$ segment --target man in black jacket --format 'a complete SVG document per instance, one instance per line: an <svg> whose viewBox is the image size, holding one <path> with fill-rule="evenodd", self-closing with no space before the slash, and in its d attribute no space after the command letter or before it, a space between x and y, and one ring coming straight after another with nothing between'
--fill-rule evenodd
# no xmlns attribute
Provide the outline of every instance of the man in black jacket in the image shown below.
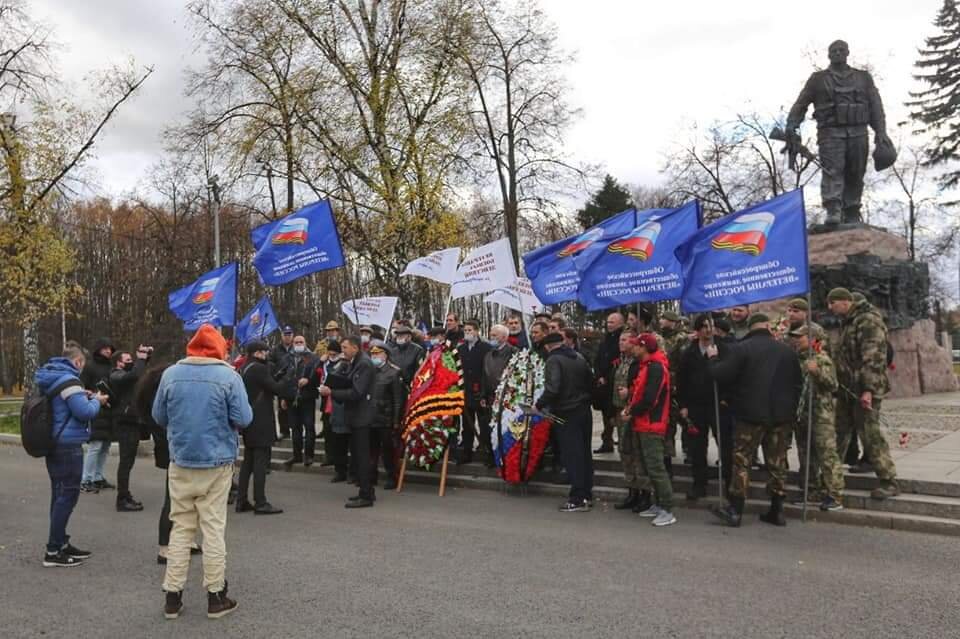
<svg viewBox="0 0 960 639"><path fill-rule="evenodd" d="M397 324L393 331L393 342L396 355L391 362L399 368L402 383L408 389L424 356L424 349L412 341L412 328L405 324Z"/></svg>
<svg viewBox="0 0 960 639"><path fill-rule="evenodd" d="M114 436L111 405L105 404L91 423L91 434L84 456L81 491L94 493L107 489L112 489L116 487L107 482L103 473L112 440ZM109 378L112 368L111 359L116 349L110 339L102 338L95 342L91 352L92 356L87 359L80 378L85 389L93 393L102 392L97 386L109 385Z"/></svg>
<svg viewBox="0 0 960 639"><path fill-rule="evenodd" d="M391 490L396 488L395 450L398 444L398 428L401 419L405 394L402 383L400 369L390 362L390 353L382 342L375 341L371 346L369 353L370 359L376 369L372 401L377 409L371 434L371 484L376 487L379 461L381 455L386 473L384 489Z"/></svg>
<svg viewBox="0 0 960 639"><path fill-rule="evenodd" d="M273 377L278 380L291 378L296 361L293 350L293 343L295 336L294 328L290 325L283 325L281 332L281 342L270 353L268 359ZM277 441L284 439L290 434L289 411L278 405L277 418L280 433Z"/></svg>
<svg viewBox="0 0 960 639"><path fill-rule="evenodd" d="M465 403L462 418L462 429L461 444L457 458L457 465L472 462L474 445L478 432L483 450L489 447L491 409L483 392L483 364L485 356L491 349L489 344L481 340L479 322L471 318L463 324L464 342L458 348L462 369L465 394Z"/></svg>
<svg viewBox="0 0 960 639"><path fill-rule="evenodd" d="M317 389L319 384L317 369L320 365L319 359L308 349L305 337L297 334L293 341L293 378L296 382L296 393L292 401L281 400L281 408L286 410L289 427L292 433L293 456L283 464L289 470L294 464L302 462L306 468L313 464L316 438L316 401L319 396Z"/></svg>
<svg viewBox="0 0 960 639"><path fill-rule="evenodd" d="M613 363L619 356L619 344L620 334L625 324L624 316L617 311L608 315L606 322L606 333L597 351L594 369L596 377L595 393L593 401L593 406L603 414L603 428L600 447L592 452L597 454L614 452L613 437L619 424L617 412L612 403L613 383L612 385Z"/></svg>
<svg viewBox="0 0 960 639"><path fill-rule="evenodd" d="M593 471L590 444L592 437L591 391L593 384L593 375L589 365L582 355L563 345L563 336L559 334L549 334L542 341L547 352L544 391L536 403L537 408L546 410L565 421L562 425L553 425L558 430L561 450L571 484L568 501L559 508L563 512L573 512L588 511L592 505Z"/></svg>
<svg viewBox="0 0 960 639"><path fill-rule="evenodd" d="M371 485L370 466L370 429L374 424L376 416L376 408L372 400L376 370L369 357L361 351L362 343L359 337L351 336L343 339L341 345L344 358L349 365L344 375L350 380L350 388L332 389L327 386L320 386L320 396L332 396L335 401L344 403L345 420L351 431L351 453L357 460L357 476L360 493L345 504L346 508L372 507L375 499L375 492Z"/></svg>
<svg viewBox="0 0 960 639"><path fill-rule="evenodd" d="M269 515L283 513L282 509L275 507L268 502L265 493L266 474L271 458L271 448L275 440L276 431L273 404L275 396L286 399L292 399L292 388L274 379L268 364L269 346L262 341L253 341L246 345L248 360L240 371L253 413L253 421L243 432L244 452L239 479L239 493L235 508L238 513L252 510L257 515ZM248 501L249 480L253 474L254 504Z"/></svg>
<svg viewBox="0 0 960 639"><path fill-rule="evenodd" d="M716 346L709 346L706 352L710 373L719 384L730 384L735 390L732 409L736 418L732 477L729 489L729 505L724 508L714 508L713 512L729 526L740 526L744 503L749 485L749 469L758 446L762 444L769 477L766 490L771 497L770 511L760 516L762 521L779 526L786 526L783 510L786 472L786 441L795 419L802 382L802 377L797 355L792 349L774 338L770 331L768 316L756 312L748 320L749 331L743 339L721 355Z"/></svg>
<svg viewBox="0 0 960 639"><path fill-rule="evenodd" d="M119 351L112 356L114 367L109 378L109 385L112 392L114 427L119 446L119 462L117 474L117 487L116 510L122 512L143 511L143 505L132 497L129 488L130 474L135 461L139 445L141 430L141 422L135 409L131 404L136 384L145 370L152 348L140 345L137 350L135 360L129 352Z"/></svg>
<svg viewBox="0 0 960 639"><path fill-rule="evenodd" d="M714 341L712 320L708 314L701 314L695 318L693 326L698 339L686 346L679 357L676 383L678 404L681 418L687 425L686 433L692 465L693 485L686 497L692 502L707 495L707 456L710 432L717 438L718 430L716 415L718 406L720 411L719 439L724 488L728 486L731 473L733 427L726 387L715 386L708 365L707 349ZM721 358L726 346L720 348Z"/></svg>

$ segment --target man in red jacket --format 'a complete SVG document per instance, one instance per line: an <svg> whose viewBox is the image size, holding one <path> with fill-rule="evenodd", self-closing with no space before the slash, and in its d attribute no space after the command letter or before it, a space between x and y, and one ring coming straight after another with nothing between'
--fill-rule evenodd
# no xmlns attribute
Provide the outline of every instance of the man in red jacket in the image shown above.
<svg viewBox="0 0 960 639"><path fill-rule="evenodd" d="M631 418L633 431L638 433L644 466L654 488L656 503L640 513L641 517L652 518L652 525L659 527L675 524L677 518L672 514L673 502L672 485L664 463L664 437L666 436L670 410L670 381L669 362L663 351L659 349L654 335L647 333L632 339L633 353L639 364L628 405L622 413L624 418Z"/></svg>

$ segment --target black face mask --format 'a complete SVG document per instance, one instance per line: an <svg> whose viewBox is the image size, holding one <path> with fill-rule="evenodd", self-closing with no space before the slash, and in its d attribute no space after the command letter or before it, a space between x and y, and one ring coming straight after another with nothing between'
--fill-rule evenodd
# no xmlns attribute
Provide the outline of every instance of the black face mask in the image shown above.
<svg viewBox="0 0 960 639"><path fill-rule="evenodd" d="M123 370L128 371L132 370L134 366L134 362L130 362L123 365Z"/></svg>

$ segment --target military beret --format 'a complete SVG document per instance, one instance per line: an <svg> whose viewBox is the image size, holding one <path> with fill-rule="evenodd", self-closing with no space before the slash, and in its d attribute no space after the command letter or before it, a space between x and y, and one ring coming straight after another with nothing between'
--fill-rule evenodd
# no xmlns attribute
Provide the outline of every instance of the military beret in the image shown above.
<svg viewBox="0 0 960 639"><path fill-rule="evenodd" d="M837 287L829 291L827 298L828 302L840 301L842 300L849 301L853 301L853 295L847 288Z"/></svg>
<svg viewBox="0 0 960 639"><path fill-rule="evenodd" d="M766 314L762 313L754 313L749 317L747 322L748 328L760 323L770 322L769 318Z"/></svg>
<svg viewBox="0 0 960 639"><path fill-rule="evenodd" d="M788 304L788 308L792 308L797 310L808 311L809 307L807 301L802 298L793 298Z"/></svg>
<svg viewBox="0 0 960 639"><path fill-rule="evenodd" d="M559 333L550 333L544 337L541 344L545 345L563 342L563 335Z"/></svg>
<svg viewBox="0 0 960 639"><path fill-rule="evenodd" d="M670 321L675 322L679 322L681 319L680 315L672 311L666 311L661 314L661 318Z"/></svg>

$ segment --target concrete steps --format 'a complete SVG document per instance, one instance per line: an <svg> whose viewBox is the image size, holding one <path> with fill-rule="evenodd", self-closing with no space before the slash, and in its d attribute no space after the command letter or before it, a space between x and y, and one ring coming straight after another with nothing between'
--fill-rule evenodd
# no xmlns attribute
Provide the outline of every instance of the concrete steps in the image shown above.
<svg viewBox="0 0 960 639"><path fill-rule="evenodd" d="M960 536L960 485L944 482L901 480L901 496L882 501L871 499L870 492L877 484L876 477L863 475L847 475L843 512L821 512L815 504L808 505L807 519L813 521ZM512 495L531 494L555 496L560 500L567 495L568 486L555 482L552 473L541 468L533 480L524 487L509 486L498 477L495 470L486 468L478 455L472 463L459 466L450 463L448 475L448 487L493 490ZM595 495L598 508L612 508L612 504L622 499L626 492L619 461L614 456L595 458ZM693 502L685 501L685 494L692 484L691 468L678 463L674 468L673 486L677 505L682 508L704 509L720 502L716 492L717 468L711 468L710 496ZM765 489L767 474L763 471L752 471L746 511L751 514L765 511L770 503ZM790 503L803 497L797 486L798 473L792 472L788 475L786 515L800 518L801 506ZM439 467L432 471L408 470L405 480L410 483L439 486ZM273 448L272 469L284 471L283 462L292 456L292 450L285 446ZM293 471L332 476L332 469L316 463L311 468L295 465ZM551 465L548 457L546 467Z"/></svg>

